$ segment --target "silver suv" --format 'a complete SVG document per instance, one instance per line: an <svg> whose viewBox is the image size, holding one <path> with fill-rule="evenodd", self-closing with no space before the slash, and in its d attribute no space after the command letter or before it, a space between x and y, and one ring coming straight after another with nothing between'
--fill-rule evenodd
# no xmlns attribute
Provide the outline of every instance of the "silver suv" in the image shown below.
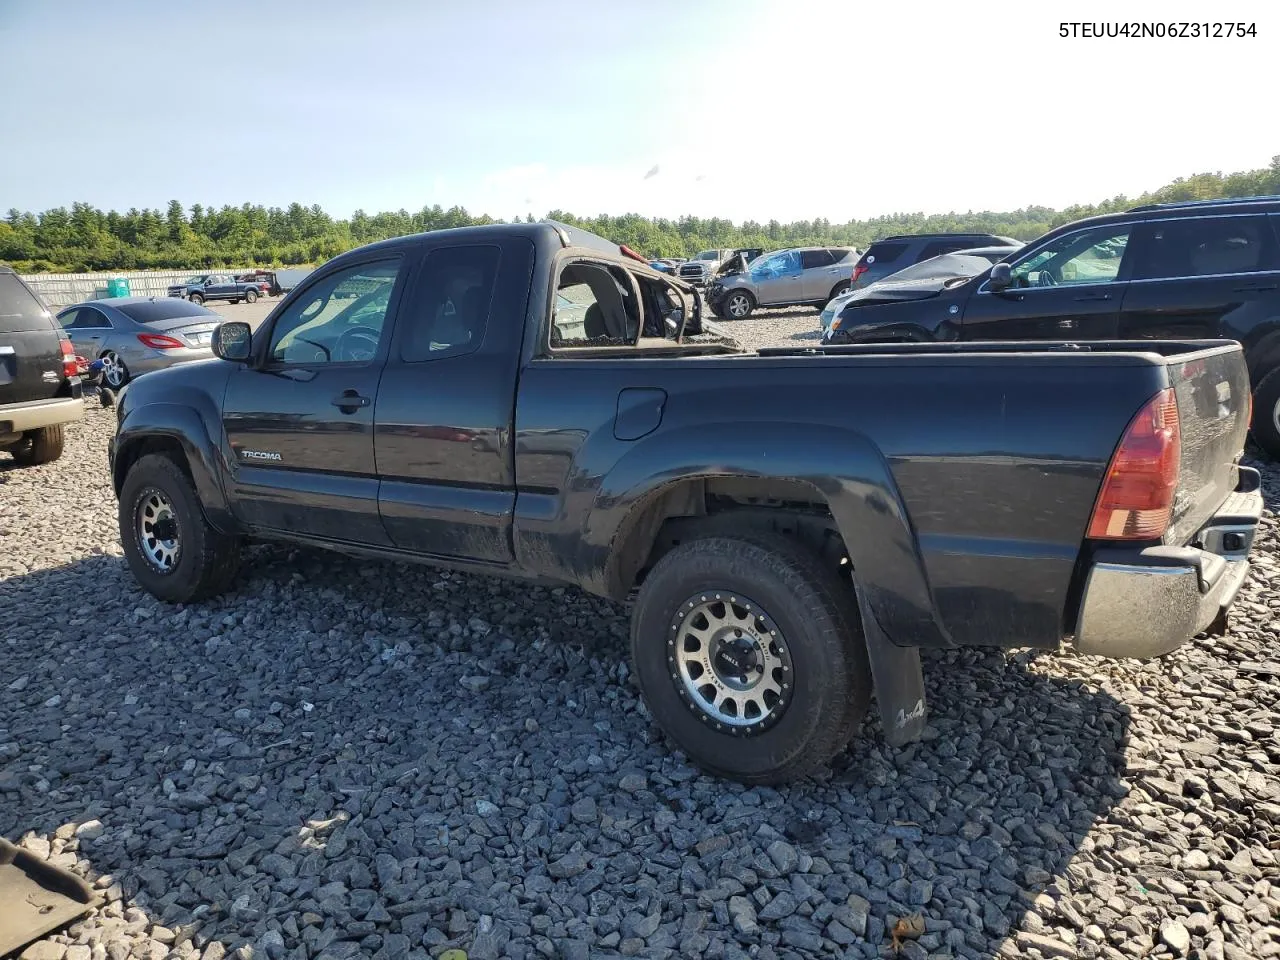
<svg viewBox="0 0 1280 960"><path fill-rule="evenodd" d="M776 251L762 256L752 262L746 271L721 278L711 284L706 296L710 308L720 318L737 320L746 319L757 306L811 305L822 309L830 299L849 290L852 265L858 256L858 250L850 247L807 247Z"/></svg>

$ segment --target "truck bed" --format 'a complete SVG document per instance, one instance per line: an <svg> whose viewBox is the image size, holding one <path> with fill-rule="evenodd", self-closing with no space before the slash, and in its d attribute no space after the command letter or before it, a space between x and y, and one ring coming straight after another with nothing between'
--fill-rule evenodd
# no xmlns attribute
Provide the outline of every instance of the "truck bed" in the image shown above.
<svg viewBox="0 0 1280 960"><path fill-rule="evenodd" d="M788 477L807 487L830 509L887 633L897 643L930 646L973 644L1056 647L1075 625L1078 565L1090 550L1085 533L1109 461L1131 418L1162 388L1177 388L1185 438L1179 508L1169 538L1188 537L1234 487L1233 454L1243 445L1248 397L1238 345L1230 341L1069 343L894 344L765 349L749 355L534 360L522 372L516 402L514 540L517 564L553 579L570 579L605 594L618 592L610 576L630 525L656 491L696 481L704 498L740 477ZM1227 406L1196 404L1227 382Z"/></svg>

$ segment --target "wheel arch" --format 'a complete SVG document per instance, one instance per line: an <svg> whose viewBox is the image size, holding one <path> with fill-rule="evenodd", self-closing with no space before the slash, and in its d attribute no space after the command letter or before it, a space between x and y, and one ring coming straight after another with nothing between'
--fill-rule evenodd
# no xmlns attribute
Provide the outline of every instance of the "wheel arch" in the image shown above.
<svg viewBox="0 0 1280 960"><path fill-rule="evenodd" d="M129 470L143 457L152 453L160 453L172 459L191 479L206 518L212 527L224 533L234 532L237 526L231 514L218 475L219 454L197 410L175 404L147 404L129 412L113 440L112 475L113 488L118 498Z"/></svg>
<svg viewBox="0 0 1280 960"><path fill-rule="evenodd" d="M648 441L640 441L603 479L583 537L584 550L603 549L603 562L582 558L594 591L616 598L625 597L673 539L725 524L771 529L799 537L839 562L841 554L850 560L856 585L883 630L896 644L951 647L952 642L937 614L923 561L905 506L887 464L875 445L856 431L775 423L737 424L734 431L718 432L703 426L658 434Z"/></svg>

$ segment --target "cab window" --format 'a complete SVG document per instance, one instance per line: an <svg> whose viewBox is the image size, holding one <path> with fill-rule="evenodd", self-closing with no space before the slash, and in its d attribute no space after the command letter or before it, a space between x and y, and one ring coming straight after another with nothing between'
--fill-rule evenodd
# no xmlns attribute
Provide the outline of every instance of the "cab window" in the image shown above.
<svg viewBox="0 0 1280 960"><path fill-rule="evenodd" d="M367 363L375 357L386 332L386 321L391 295L401 264L399 257L338 270L313 284L274 323L268 359L277 364Z"/></svg>
<svg viewBox="0 0 1280 960"><path fill-rule="evenodd" d="M582 347L621 346L634 344L639 336L640 308L636 302L629 276L620 268L580 261L567 264L561 271L557 284L551 327L551 347Z"/></svg>
<svg viewBox="0 0 1280 960"><path fill-rule="evenodd" d="M786 251L773 254L756 261L751 265L750 272L752 279L756 281L775 279L785 275L798 272L800 268L800 254L796 251Z"/></svg>
<svg viewBox="0 0 1280 960"><path fill-rule="evenodd" d="M1256 216L1204 217L1170 221L1158 221L1145 224L1136 242L1138 254L1134 279L1167 279L1252 273L1280 269L1280 258L1275 237L1265 215Z"/></svg>
<svg viewBox="0 0 1280 960"><path fill-rule="evenodd" d="M1115 281L1120 273L1131 229L1129 225L1110 225L1065 235L1050 242L1012 268L1012 288L1019 288L1098 284Z"/></svg>

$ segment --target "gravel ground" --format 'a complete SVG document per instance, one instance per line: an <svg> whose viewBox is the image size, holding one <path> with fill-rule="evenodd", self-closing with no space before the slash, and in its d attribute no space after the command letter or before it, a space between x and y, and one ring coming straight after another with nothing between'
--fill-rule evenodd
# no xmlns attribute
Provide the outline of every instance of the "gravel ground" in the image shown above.
<svg viewBox="0 0 1280 960"><path fill-rule="evenodd" d="M932 714L927 740L899 752L882 747L877 724L824 776L780 789L746 789L701 776L660 740L627 673L625 609L582 594L274 547L256 547L236 593L187 609L163 606L136 588L121 558L104 455L113 417L93 406L57 464L22 471L0 462L0 833L90 878L106 900L90 917L27 950L34 957L75 960L134 957L411 958L464 950L469 957L891 957L894 919L923 914L923 936L903 942L900 957L1188 957L1252 960L1280 955L1280 666L1273 610L1280 606L1276 519L1268 514L1250 578L1228 637L1198 640L1156 664L972 650L931 655L925 664ZM729 327L746 341L814 337L814 311L775 311ZM1266 474L1269 504L1280 498L1280 470Z"/></svg>

